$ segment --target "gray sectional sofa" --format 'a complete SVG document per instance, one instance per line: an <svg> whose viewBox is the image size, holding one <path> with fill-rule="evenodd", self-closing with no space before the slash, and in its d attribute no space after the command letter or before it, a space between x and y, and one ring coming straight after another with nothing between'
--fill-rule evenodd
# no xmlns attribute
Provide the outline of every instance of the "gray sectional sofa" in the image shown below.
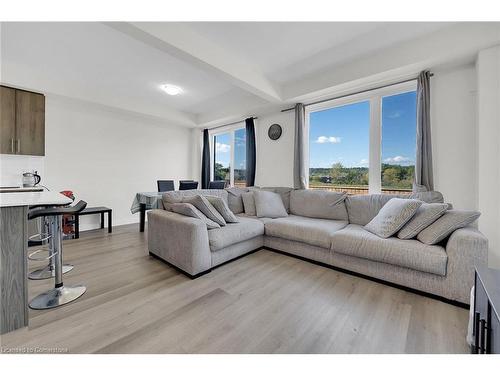
<svg viewBox="0 0 500 375"><path fill-rule="evenodd" d="M275 250L332 267L429 294L451 301L467 304L474 277L474 266L487 264L487 239L475 228L467 227L456 230L444 241L436 245L427 245L415 239L403 240L393 237L383 239L363 228L393 196L380 194L349 196L341 204L333 206L329 204L334 193L310 190L295 190L287 188L263 188L280 194L290 216L274 219L245 215L238 189L224 190L195 190L168 192L164 196L164 202L181 201L185 195L218 195L228 202L230 209L239 216L240 222L209 230L200 219L185 216L163 209L148 211L148 248L151 255L158 257L192 277L200 276L213 268L250 252L263 248ZM436 192L426 192L414 197L429 202L442 201L442 196Z"/></svg>

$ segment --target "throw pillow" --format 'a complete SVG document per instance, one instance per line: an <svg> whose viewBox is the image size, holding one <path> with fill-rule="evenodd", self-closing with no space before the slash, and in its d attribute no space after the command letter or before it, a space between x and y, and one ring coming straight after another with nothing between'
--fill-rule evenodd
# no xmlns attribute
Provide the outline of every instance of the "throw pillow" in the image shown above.
<svg viewBox="0 0 500 375"><path fill-rule="evenodd" d="M438 219L432 224L419 233L417 237L418 240L426 244L431 245L437 244L457 229L462 228L474 222L480 215L480 213L476 211L456 210L447 210L445 214Z"/></svg>
<svg viewBox="0 0 500 375"><path fill-rule="evenodd" d="M197 195L193 196L184 197L182 203L190 203L203 213L206 217L222 226L227 225L224 219L221 215L213 206L207 199L207 198L201 195Z"/></svg>
<svg viewBox="0 0 500 375"><path fill-rule="evenodd" d="M222 198L213 196L206 196L207 199L212 205L221 215L227 223L236 223L240 221L234 214L230 209L227 203Z"/></svg>
<svg viewBox="0 0 500 375"><path fill-rule="evenodd" d="M244 208L242 199L241 195L246 192L248 192L247 188L232 187L224 189L228 192L228 205L232 212L235 214L243 213L244 212Z"/></svg>
<svg viewBox="0 0 500 375"><path fill-rule="evenodd" d="M206 217L203 213L191 204L189 203L172 203L170 206L172 211L182 215L199 219L203 221L206 225L208 229L220 228L220 225Z"/></svg>
<svg viewBox="0 0 500 375"><path fill-rule="evenodd" d="M246 192L241 195L243 202L244 210L246 215L252 216L256 216L256 209L254 197L254 193L252 192Z"/></svg>
<svg viewBox="0 0 500 375"><path fill-rule="evenodd" d="M280 195L276 193L262 190L253 192L256 210L257 217L277 218L289 216L288 215L282 199Z"/></svg>
<svg viewBox="0 0 500 375"><path fill-rule="evenodd" d="M411 199L393 198L388 201L380 210L378 214L367 224L363 227L367 230L377 235L382 238L387 238L391 236L401 229L413 216L423 202L418 200Z"/></svg>
<svg viewBox="0 0 500 375"><path fill-rule="evenodd" d="M418 209L414 216L406 223L398 233L398 238L403 239L410 239L415 237L423 230L434 222L445 213L448 208L448 204L442 203L423 203Z"/></svg>

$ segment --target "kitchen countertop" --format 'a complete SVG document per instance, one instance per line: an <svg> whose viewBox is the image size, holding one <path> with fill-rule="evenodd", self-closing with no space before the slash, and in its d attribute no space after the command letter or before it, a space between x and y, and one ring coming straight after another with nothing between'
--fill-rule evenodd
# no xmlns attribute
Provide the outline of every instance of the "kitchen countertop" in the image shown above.
<svg viewBox="0 0 500 375"><path fill-rule="evenodd" d="M0 194L0 207L28 206L37 205L63 205L72 203L71 199L57 192L45 191L40 192L22 192L4 193Z"/></svg>

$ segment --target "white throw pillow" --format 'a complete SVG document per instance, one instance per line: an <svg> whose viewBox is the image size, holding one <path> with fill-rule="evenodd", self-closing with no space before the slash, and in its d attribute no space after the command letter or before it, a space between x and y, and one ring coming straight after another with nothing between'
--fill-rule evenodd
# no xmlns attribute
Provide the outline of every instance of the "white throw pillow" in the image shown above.
<svg viewBox="0 0 500 375"><path fill-rule="evenodd" d="M252 192L246 192L241 195L246 216L247 215L252 216L256 216L256 209L254 197L254 193Z"/></svg>
<svg viewBox="0 0 500 375"><path fill-rule="evenodd" d="M262 191L254 191L253 193L255 204L256 210L256 214L259 218L263 217L270 218L277 218L289 216L288 215L282 199L279 194L273 192L261 190Z"/></svg>
<svg viewBox="0 0 500 375"><path fill-rule="evenodd" d="M363 227L367 230L383 238L387 238L393 235L397 232L411 219L423 202L418 200L411 199L393 198L388 201L380 210L378 214L367 224Z"/></svg>

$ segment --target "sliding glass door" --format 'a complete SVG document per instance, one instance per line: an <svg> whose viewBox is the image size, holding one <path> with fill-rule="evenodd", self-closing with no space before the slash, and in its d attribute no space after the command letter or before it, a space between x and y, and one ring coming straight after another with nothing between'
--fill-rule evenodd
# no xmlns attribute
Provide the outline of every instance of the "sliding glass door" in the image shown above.
<svg viewBox="0 0 500 375"><path fill-rule="evenodd" d="M226 182L226 186L246 186L246 132L245 128L236 128L230 130L214 133L212 136L212 149L213 161L212 180L217 181L222 180Z"/></svg>

